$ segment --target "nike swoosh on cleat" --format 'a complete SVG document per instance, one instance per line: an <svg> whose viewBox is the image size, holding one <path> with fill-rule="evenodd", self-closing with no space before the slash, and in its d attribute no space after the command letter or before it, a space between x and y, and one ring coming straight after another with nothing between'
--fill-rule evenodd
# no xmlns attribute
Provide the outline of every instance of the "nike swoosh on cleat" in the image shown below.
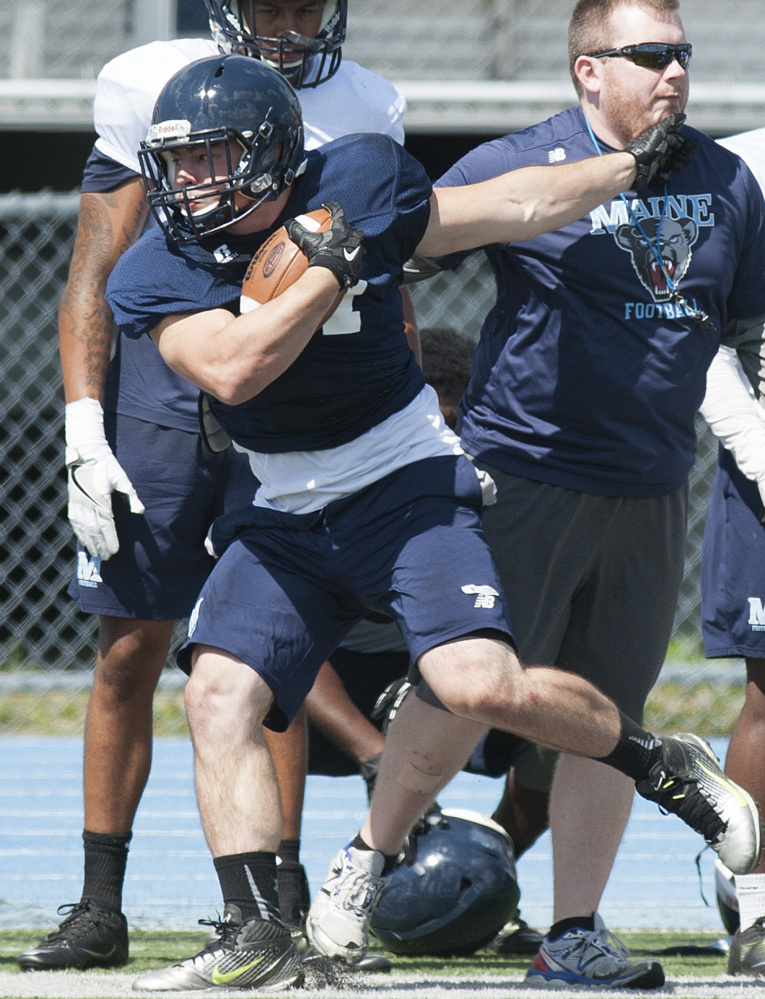
<svg viewBox="0 0 765 999"><path fill-rule="evenodd" d="M734 794L740 805L745 805L749 804L743 794L738 790L735 785L729 786L729 791ZM708 769L699 761L699 768L707 773L714 779L719 781L719 775L716 773Z"/></svg>
<svg viewBox="0 0 765 999"><path fill-rule="evenodd" d="M263 957L258 957L253 962L226 973L219 971L217 964L213 969L211 973L211 979L214 984L219 985L232 981L244 973L255 967L263 961Z"/></svg>
<svg viewBox="0 0 765 999"><path fill-rule="evenodd" d="M93 951L82 947L78 948L82 954L91 957L106 960L112 957L116 950L116 945L113 943L111 950L107 953Z"/></svg>

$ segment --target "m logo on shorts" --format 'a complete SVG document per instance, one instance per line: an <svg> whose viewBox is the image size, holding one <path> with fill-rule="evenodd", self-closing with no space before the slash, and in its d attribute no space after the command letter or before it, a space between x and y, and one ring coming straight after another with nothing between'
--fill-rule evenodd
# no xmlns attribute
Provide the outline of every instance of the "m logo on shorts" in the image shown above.
<svg viewBox="0 0 765 999"><path fill-rule="evenodd" d="M474 605L475 608L483 608L490 609L494 607L496 598L500 595L491 585L483 585L469 584L461 587L462 592L469 594L476 594L476 599Z"/></svg>
<svg viewBox="0 0 765 999"><path fill-rule="evenodd" d="M77 577L79 586L94 587L103 582L100 572L101 557L89 557L88 553L84 551L77 552Z"/></svg>
<svg viewBox="0 0 765 999"><path fill-rule="evenodd" d="M765 609L761 598L757 597L749 597L748 601L750 608L750 613L748 622L754 631L765 631Z"/></svg>

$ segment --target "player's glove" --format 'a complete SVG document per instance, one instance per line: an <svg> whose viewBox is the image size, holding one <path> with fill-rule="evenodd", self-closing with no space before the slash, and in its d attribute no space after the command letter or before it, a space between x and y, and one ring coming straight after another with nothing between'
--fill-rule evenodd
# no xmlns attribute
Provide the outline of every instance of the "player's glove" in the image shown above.
<svg viewBox="0 0 765 999"><path fill-rule="evenodd" d="M673 171L682 169L697 150L696 144L678 131L687 117L683 114L676 114L666 118L647 129L625 147L624 151L633 155L637 163L637 171L634 185L635 190L667 183Z"/></svg>
<svg viewBox="0 0 765 999"><path fill-rule="evenodd" d="M328 202L321 205L330 213L332 220L331 228L325 232L311 232L305 228L295 219L288 221L285 226L288 236L301 249L308 259L310 266L320 266L331 270L342 288L348 288L358 283L363 259L366 251L362 244L365 235L363 230L351 227L341 206L334 202Z"/></svg>
<svg viewBox="0 0 765 999"><path fill-rule="evenodd" d="M66 463L68 474L68 518L77 537L90 554L106 560L120 550L112 508L111 493L118 490L127 496L131 512L141 514L145 509L128 477L113 454L105 438L102 407L96 399L82 398L65 406Z"/></svg>

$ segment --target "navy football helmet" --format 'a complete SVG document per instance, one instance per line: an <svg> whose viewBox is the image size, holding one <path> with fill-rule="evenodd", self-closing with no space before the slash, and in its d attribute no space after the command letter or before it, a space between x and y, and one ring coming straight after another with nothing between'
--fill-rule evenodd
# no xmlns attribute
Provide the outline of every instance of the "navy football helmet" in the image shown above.
<svg viewBox="0 0 765 999"><path fill-rule="evenodd" d="M303 128L299 101L291 85L280 75L262 63L240 55L218 55L198 60L184 67L169 80L158 97L147 139L142 143L139 158L149 203L160 225L177 243L202 239L248 216L265 201L276 199L304 169ZM184 184L176 183L176 159L197 148L212 170L212 178L204 183ZM224 158L223 168L214 164Z"/></svg>
<svg viewBox="0 0 765 999"><path fill-rule="evenodd" d="M305 7L316 3L323 8L319 30L314 38L289 30L277 37L263 33L267 28L259 29L257 17L258 0L206 0L209 14L211 31L221 50L245 54L264 61L287 77L296 88L314 87L328 79L337 71L342 58L341 49L346 37L347 11L347 0L305 0ZM279 7L284 0L273 0L273 6Z"/></svg>
<svg viewBox="0 0 765 999"><path fill-rule="evenodd" d="M391 875L372 916L371 929L391 952L402 954L457 955L471 954L491 941L516 910L520 896L511 841L501 826L480 813L457 808L429 813L410 837L404 854Z"/></svg>

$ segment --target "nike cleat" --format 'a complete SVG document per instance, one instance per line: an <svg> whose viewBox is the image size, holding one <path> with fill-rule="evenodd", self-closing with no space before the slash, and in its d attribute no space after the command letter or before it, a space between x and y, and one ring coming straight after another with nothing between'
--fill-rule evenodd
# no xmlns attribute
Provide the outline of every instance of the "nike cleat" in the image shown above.
<svg viewBox="0 0 765 999"><path fill-rule="evenodd" d="M750 795L724 774L713 751L706 741L693 734L678 734L662 739L662 759L652 767L648 779L637 783L637 790L644 798L656 802L663 810L677 815L704 838L726 867L735 874L750 873L758 863L762 846L762 825L756 802Z"/></svg>
<svg viewBox="0 0 765 999"><path fill-rule="evenodd" d="M145 974L136 979L132 986L135 991L160 992L199 991L213 989L260 989L266 991L277 991L301 984L303 979L300 957L290 931L280 923L258 919L243 921L238 907L228 903L224 909L224 918L217 926L218 932L199 954L176 965Z"/></svg>
<svg viewBox="0 0 765 999"><path fill-rule="evenodd" d="M91 900L84 900L78 903L60 906L57 913L67 916L57 929L44 938L39 944L26 950L18 956L17 960L22 970L57 970L74 969L83 970L93 967L117 967L127 964L129 950L126 918L120 913L100 908Z"/></svg>

